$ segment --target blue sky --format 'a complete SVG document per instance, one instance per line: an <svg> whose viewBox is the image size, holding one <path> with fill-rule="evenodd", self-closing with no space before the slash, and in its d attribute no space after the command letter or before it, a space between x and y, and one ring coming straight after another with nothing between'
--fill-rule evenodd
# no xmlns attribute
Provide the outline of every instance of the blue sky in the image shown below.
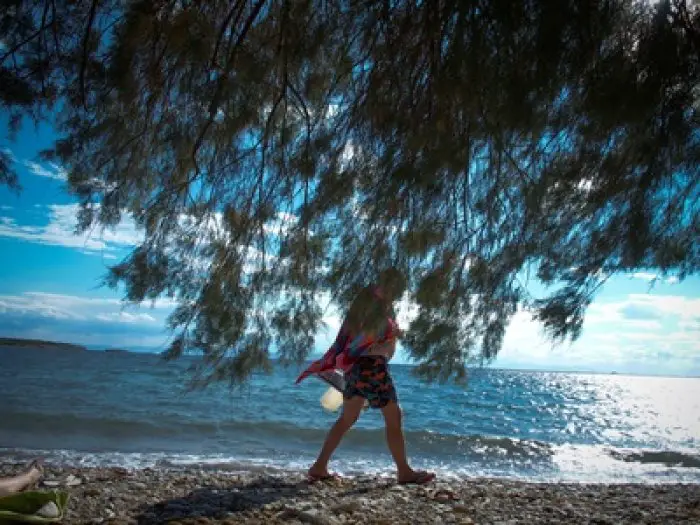
<svg viewBox="0 0 700 525"><path fill-rule="evenodd" d="M117 293L99 285L108 265L123 257L139 239L139 234L129 221L122 222L116 230L79 236L74 235L76 203L66 190L65 173L61 167L37 160L38 151L51 145L54 135L49 126L23 127L15 141L0 140L0 147L12 152L23 189L19 196L0 186L0 251L4 256L0 265L0 336L36 338L85 344L94 347L126 347L134 349L162 349L168 340L163 321L174 305L164 299L152 306L124 309ZM557 369L650 374L700 375L700 278L694 277L678 284L673 278L658 280L651 288L652 272L639 272L610 279L588 311L582 337L573 344L554 346L543 337L539 326L524 312L517 314L507 332L503 349L494 366L541 369ZM324 350L334 336L339 322L337 316L328 315L328 329L318 334L316 351ZM0 117L0 125L6 130L6 121Z"/></svg>

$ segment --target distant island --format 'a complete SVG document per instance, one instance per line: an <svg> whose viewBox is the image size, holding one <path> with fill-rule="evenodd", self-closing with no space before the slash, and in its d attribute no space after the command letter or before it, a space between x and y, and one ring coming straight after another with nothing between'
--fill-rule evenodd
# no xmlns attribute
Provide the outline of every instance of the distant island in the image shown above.
<svg viewBox="0 0 700 525"><path fill-rule="evenodd" d="M97 348L88 348L82 345L60 342L33 339L15 338L4 338L0 337L0 349L5 348L23 348L45 350L70 351L102 351L106 353L119 354L133 353L131 351L121 348L107 348L103 349Z"/></svg>
<svg viewBox="0 0 700 525"><path fill-rule="evenodd" d="M17 348L17 347L37 349L48 350L73 351L87 351L86 347L79 345L67 343L32 339L8 338L0 338L0 348L12 347Z"/></svg>

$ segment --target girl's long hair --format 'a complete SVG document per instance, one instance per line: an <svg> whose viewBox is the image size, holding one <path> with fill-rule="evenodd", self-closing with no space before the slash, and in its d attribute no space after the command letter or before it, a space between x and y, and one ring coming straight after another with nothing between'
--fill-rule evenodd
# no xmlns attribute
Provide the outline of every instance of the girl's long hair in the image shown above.
<svg viewBox="0 0 700 525"><path fill-rule="evenodd" d="M385 328L387 317L391 315L391 303L385 299L376 294L374 287L368 286L361 290L354 300L350 307L346 316L345 323L346 328L353 334L357 334L361 332L370 335L376 335Z"/></svg>

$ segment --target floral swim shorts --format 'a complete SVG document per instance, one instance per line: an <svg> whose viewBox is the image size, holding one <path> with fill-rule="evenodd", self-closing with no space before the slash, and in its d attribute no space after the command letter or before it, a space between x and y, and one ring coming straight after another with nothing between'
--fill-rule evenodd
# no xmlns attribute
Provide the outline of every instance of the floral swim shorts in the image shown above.
<svg viewBox="0 0 700 525"><path fill-rule="evenodd" d="M383 408L391 401L397 402L396 391L388 369L387 359L382 356L363 356L358 359L346 376L346 385L343 395L347 399L357 396L364 397L372 408Z"/></svg>

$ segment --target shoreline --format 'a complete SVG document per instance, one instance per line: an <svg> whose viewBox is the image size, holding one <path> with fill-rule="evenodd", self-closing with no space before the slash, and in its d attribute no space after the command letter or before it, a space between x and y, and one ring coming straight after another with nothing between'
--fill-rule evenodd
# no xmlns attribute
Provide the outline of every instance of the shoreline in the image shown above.
<svg viewBox="0 0 700 525"><path fill-rule="evenodd" d="M166 523L173 525L300 523L331 525L363 523L380 525L434 523L474 524L559 523L613 524L624 523L661 523L666 524L700 522L700 484L584 484L529 482L490 478L440 481L423 486L401 486L386 478L368 477L346 478L340 481L308 484L303 473L249 471L245 472L185 467L129 470L117 467L76 467L45 465L45 473L38 490L67 490L71 495L64 524L143 525ZM18 474L27 464L0 463L0 475Z"/></svg>

